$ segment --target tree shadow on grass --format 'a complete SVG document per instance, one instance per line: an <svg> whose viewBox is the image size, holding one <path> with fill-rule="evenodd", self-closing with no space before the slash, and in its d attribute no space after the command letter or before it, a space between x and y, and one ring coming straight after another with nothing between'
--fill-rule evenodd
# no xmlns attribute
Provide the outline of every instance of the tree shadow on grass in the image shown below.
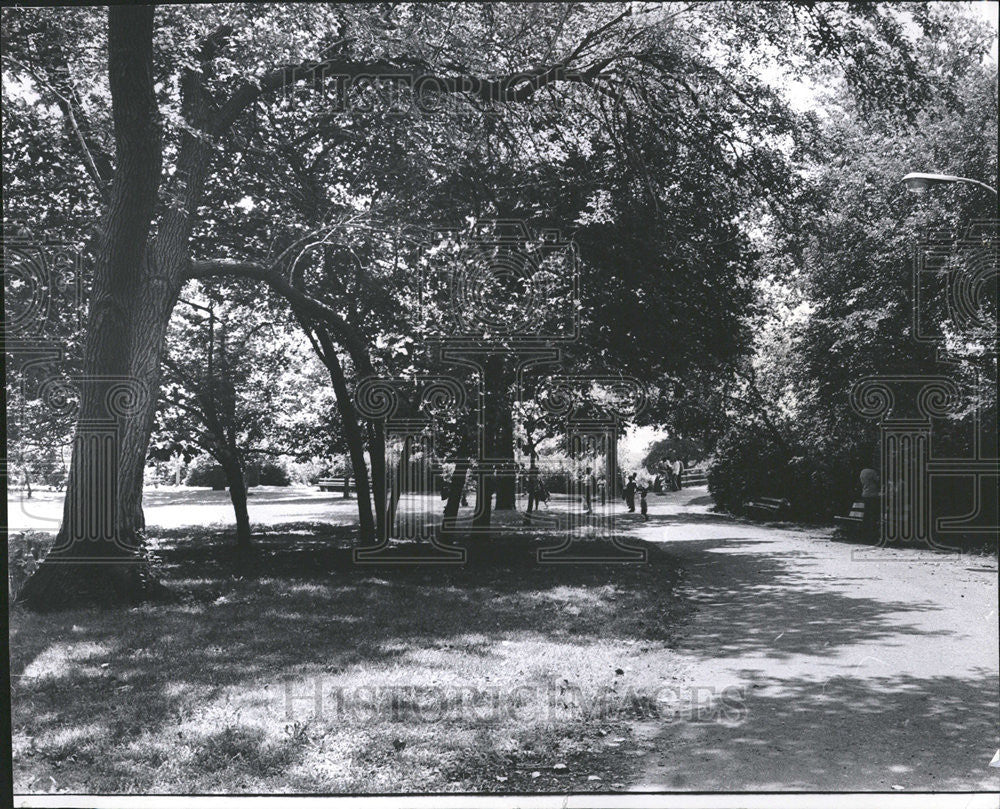
<svg viewBox="0 0 1000 809"><path fill-rule="evenodd" d="M415 655L424 672L435 668L434 654L449 654L452 649L479 660L484 672L504 663L493 647L503 638L512 636L580 646L635 637L666 647L673 643L680 623L669 592L678 575L671 558L655 551L651 565L628 569L542 567L534 563L538 542L530 540L472 553L470 566L455 568L357 567L351 557L352 532L336 528L298 525L287 532L258 537L254 554L236 554L228 537L216 533L162 532L151 545L164 581L180 595L180 603L127 609L31 615L17 609L11 639L16 733L47 739L45 756L57 760L70 751L53 739L75 728L87 728L86 743L78 742L74 760L85 770L99 772L103 788L147 788L152 772L136 782L120 758L131 739L169 735L192 701L215 702L231 691L280 691L284 679L336 675L346 671L368 670L375 679ZM215 729L192 746L214 750L212 734L227 731ZM155 742L143 761L151 768L160 757ZM243 748L253 731L234 722ZM261 749L258 759L271 762L281 751ZM257 760L245 749L240 760Z"/></svg>

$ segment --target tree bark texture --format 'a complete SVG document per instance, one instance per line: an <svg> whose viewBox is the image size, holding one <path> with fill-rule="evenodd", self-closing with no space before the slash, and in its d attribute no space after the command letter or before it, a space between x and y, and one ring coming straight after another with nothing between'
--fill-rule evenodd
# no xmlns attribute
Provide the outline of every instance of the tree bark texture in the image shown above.
<svg viewBox="0 0 1000 809"><path fill-rule="evenodd" d="M33 609L47 610L93 603L133 603L164 593L141 556L141 532L144 527L141 504L143 471L159 380L159 358L172 301L170 284L151 282L156 273L149 251L149 239L160 180L162 153L159 116L154 96L152 55L153 6L116 6L108 10L108 68L116 149L116 170L101 229L89 310L79 410L61 527L52 552L21 590L21 601Z"/></svg>

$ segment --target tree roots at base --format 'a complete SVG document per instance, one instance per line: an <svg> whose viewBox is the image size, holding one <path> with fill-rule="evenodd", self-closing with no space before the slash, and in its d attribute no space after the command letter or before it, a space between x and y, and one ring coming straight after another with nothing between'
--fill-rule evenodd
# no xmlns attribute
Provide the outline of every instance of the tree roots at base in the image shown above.
<svg viewBox="0 0 1000 809"><path fill-rule="evenodd" d="M47 559L25 583L15 602L35 612L41 612L88 607L132 606L153 601L169 601L174 599L173 592L156 579L147 562L97 563L52 562Z"/></svg>

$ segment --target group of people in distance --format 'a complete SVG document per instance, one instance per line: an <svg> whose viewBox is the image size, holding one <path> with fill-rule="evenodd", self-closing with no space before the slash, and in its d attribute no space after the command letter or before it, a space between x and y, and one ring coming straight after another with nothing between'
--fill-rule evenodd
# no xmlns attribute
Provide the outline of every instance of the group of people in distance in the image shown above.
<svg viewBox="0 0 1000 809"><path fill-rule="evenodd" d="M635 497L638 492L640 499L640 512L644 521L648 519L648 508L647 497L650 486L637 483L637 473L632 472L629 476L627 481L623 489L623 497L630 513L635 513Z"/></svg>
<svg viewBox="0 0 1000 809"><path fill-rule="evenodd" d="M653 484L654 491L661 491L664 485L668 491L679 491L684 486L682 481L684 470L684 462L679 459L669 457L660 463L657 468L660 474L657 474Z"/></svg>
<svg viewBox="0 0 1000 809"><path fill-rule="evenodd" d="M661 465L663 475L657 475L652 484L639 482L637 472L629 473L627 480L620 469L617 474L617 488L630 513L635 513L638 498L639 510L643 520L648 520L648 493L652 491L679 491L682 485L683 462L669 459ZM596 500L602 506L606 505L608 497L608 484L604 475L596 475L589 465L573 481L576 495L583 506L584 513L591 513ZM530 514L549 500L549 492L536 466L525 469L521 468L527 497L525 524L530 523Z"/></svg>

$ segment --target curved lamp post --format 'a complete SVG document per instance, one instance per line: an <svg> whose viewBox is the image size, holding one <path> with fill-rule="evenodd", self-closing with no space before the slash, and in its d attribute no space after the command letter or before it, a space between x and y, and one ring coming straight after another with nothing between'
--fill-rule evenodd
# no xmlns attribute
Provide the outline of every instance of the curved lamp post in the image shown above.
<svg viewBox="0 0 1000 809"><path fill-rule="evenodd" d="M902 180L910 191L914 193L923 193L931 185L945 183L962 183L975 185L987 190L996 196L998 194L997 190L986 184L974 179L942 174L913 172L904 176Z"/></svg>

